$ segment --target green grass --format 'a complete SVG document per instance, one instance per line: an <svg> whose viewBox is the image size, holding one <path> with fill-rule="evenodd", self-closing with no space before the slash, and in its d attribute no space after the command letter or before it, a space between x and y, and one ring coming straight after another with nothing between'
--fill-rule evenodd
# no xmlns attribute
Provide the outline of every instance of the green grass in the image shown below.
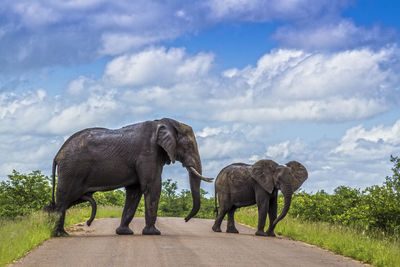
<svg viewBox="0 0 400 267"><path fill-rule="evenodd" d="M286 236L295 240L299 240L334 252L358 260L377 266L400 266L400 240L396 240L392 238L384 238L380 237L374 238L359 230L348 227L318 222L305 222L298 219L287 216L278 223L275 232L280 235ZM256 228L258 221L257 207L250 207L238 210L235 214L235 220L243 224Z"/></svg>
<svg viewBox="0 0 400 267"><path fill-rule="evenodd" d="M54 215L50 216L45 212L39 211L26 216L17 218L14 220L0 220L0 266L2 266L24 256L26 252L27 252L34 248L45 240L50 238L57 218ZM81 222L86 221L90 216L91 209L87 207L80 207L76 208L71 208L67 213L65 224L66 227ZM122 208L118 207L99 207L97 211L96 218L112 217L121 217L122 212ZM139 217L141 214L137 214Z"/></svg>

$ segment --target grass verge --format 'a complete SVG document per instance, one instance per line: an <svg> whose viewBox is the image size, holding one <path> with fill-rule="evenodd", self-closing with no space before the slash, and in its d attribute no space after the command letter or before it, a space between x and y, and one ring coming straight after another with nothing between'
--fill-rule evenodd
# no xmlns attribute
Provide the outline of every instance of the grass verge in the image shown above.
<svg viewBox="0 0 400 267"><path fill-rule="evenodd" d="M0 266L3 266L23 256L27 252L34 248L45 240L50 239L57 217L53 214L49 216L46 212L39 211L28 215L11 220L0 220ZM90 216L91 209L87 207L70 208L67 212L65 227L87 220ZM100 207L97 211L96 218L115 217L121 217L122 211L122 207Z"/></svg>
<svg viewBox="0 0 400 267"><path fill-rule="evenodd" d="M357 260L377 266L400 266L400 240L395 240L388 238L373 238L367 235L363 232L349 227L318 222L306 222L288 216L278 223L275 231L277 234L285 236L314 245ZM235 214L235 220L243 224L256 228L258 221L258 216L257 207L249 207L238 210Z"/></svg>

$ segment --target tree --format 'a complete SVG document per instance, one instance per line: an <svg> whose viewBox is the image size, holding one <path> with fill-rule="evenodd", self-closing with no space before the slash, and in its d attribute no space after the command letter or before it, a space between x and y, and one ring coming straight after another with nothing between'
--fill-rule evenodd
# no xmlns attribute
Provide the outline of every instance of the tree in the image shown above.
<svg viewBox="0 0 400 267"><path fill-rule="evenodd" d="M393 175L391 176L387 176L386 178L385 185L389 188L393 190L393 194L394 193L398 195L400 194L400 157L395 157L392 155L390 156L390 160L394 165L392 169L393 173Z"/></svg>
<svg viewBox="0 0 400 267"><path fill-rule="evenodd" d="M34 171L27 175L25 174L21 174L14 170L12 174L8 176L8 180L0 182L0 217L6 217L11 218L20 215L26 214L32 211L41 209L47 204L48 204L51 198L51 191L52 189L49 184L50 178L44 175L39 171Z"/></svg>

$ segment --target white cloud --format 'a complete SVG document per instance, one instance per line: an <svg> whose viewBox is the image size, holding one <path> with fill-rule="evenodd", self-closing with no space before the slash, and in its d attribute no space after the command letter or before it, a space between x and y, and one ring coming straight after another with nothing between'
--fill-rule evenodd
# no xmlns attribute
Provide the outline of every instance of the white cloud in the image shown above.
<svg viewBox="0 0 400 267"><path fill-rule="evenodd" d="M208 73L210 69L213 59L213 55L209 54L201 53L191 57L186 54L184 49L180 48L171 48L168 50L162 47L158 48L152 48L136 54L120 56L112 60L107 66L105 72L105 78L115 84L120 86L133 85L135 86L148 84L161 85L165 84L170 85L171 83L181 81L187 79L195 79Z"/></svg>
<svg viewBox="0 0 400 267"><path fill-rule="evenodd" d="M13 7L13 11L21 17L23 21L25 26L29 28L32 28L49 24L56 22L60 19L58 12L52 8L44 5L40 3L31 1L27 2L22 1L22 2L18 1Z"/></svg>
<svg viewBox="0 0 400 267"><path fill-rule="evenodd" d="M113 125L118 119L117 114L124 115L124 109L123 102L119 100L115 92L111 90L106 91L104 88L100 91L98 85L91 87L93 91L83 95L87 99L71 98L70 96L71 84L66 93L65 97L55 96L47 96L45 91L41 89L31 92L19 94L11 93L6 93L0 94L0 134L6 134L12 132L16 134L48 134L46 135L57 134L64 135L83 128L101 125ZM79 77L75 82L77 83L86 79Z"/></svg>
<svg viewBox="0 0 400 267"><path fill-rule="evenodd" d="M245 149L245 144L237 142L238 141L233 140L211 139L207 139L198 143L202 144L201 145L200 151L204 159L215 159L227 157L233 154L234 154L238 153L240 149L241 150Z"/></svg>
<svg viewBox="0 0 400 267"><path fill-rule="evenodd" d="M219 20L258 21L269 21L273 20L290 21L301 21L305 19L316 18L323 16L329 16L336 15L339 10L349 5L352 1L324 1L302 0L274 0L270 1L254 0L208 0L206 5L210 8L211 13L210 15L212 19Z"/></svg>
<svg viewBox="0 0 400 267"><path fill-rule="evenodd" d="M208 127L202 128L204 129L197 133L196 132L196 136L202 137L204 138L206 137L218 135L222 133L229 133L229 131L227 127L225 126L222 127Z"/></svg>
<svg viewBox="0 0 400 267"><path fill-rule="evenodd" d="M309 22L308 25L285 26L278 28L273 38L279 41L282 46L292 48L297 48L310 50L333 49L351 49L356 47L371 46L381 46L388 43L395 42L397 36L396 35L396 30L376 25L369 28L356 26L352 20L337 18L334 20Z"/></svg>
<svg viewBox="0 0 400 267"><path fill-rule="evenodd" d="M100 49L99 53L103 55L118 55L124 52L128 51L132 49L138 49L163 39L161 36L146 36L134 35L127 33L106 33L102 35L102 46Z"/></svg>
<svg viewBox="0 0 400 267"><path fill-rule="evenodd" d="M339 146L332 150L332 153L336 156L341 157L352 158L353 160L374 159L380 159L391 154L400 153L400 119L396 123L391 126L384 127L384 125L376 126L369 130L367 130L361 125L350 128L342 138Z"/></svg>
<svg viewBox="0 0 400 267"><path fill-rule="evenodd" d="M267 156L273 159L287 159L290 157L296 156L296 154L300 154L304 151L306 150L306 144L298 138L294 141L284 141L284 142L273 145L267 147L266 156Z"/></svg>
<svg viewBox="0 0 400 267"><path fill-rule="evenodd" d="M72 95L81 95L87 91L88 91L89 87L93 85L94 81L84 76L80 76L74 80L71 81L68 85L67 92Z"/></svg>
<svg viewBox="0 0 400 267"><path fill-rule="evenodd" d="M387 110L382 101L366 100L354 98L351 99L331 98L326 100L316 101L315 100L305 101L288 101L280 105L266 104L272 106L269 108L257 107L259 104L260 106L264 103L256 103L254 108L245 106L234 108L228 111L222 111L213 118L222 121L238 121L242 122L273 121L342 121L367 118Z"/></svg>
<svg viewBox="0 0 400 267"><path fill-rule="evenodd" d="M352 50L334 53L307 53L296 50L277 50L265 55L260 59L255 67L249 66L241 70L230 70L222 73L223 81L219 86L223 87L208 102L218 111L213 118L224 121L248 121L252 122L263 121L342 121L367 118L388 110L398 103L399 89L397 85L400 80L397 74L400 70L397 63L392 60L399 57L399 50L395 45L376 51L368 49ZM230 88L225 94L224 87Z"/></svg>
<svg viewBox="0 0 400 267"><path fill-rule="evenodd" d="M1 122L0 133L8 133L12 132L21 133L28 133L32 131L36 132L39 131L38 127L43 124L52 112L52 107L46 104L46 92L43 90L38 90L36 91L24 93L20 95L13 93L6 93L0 94L0 116Z"/></svg>
<svg viewBox="0 0 400 267"><path fill-rule="evenodd" d="M220 18L232 16L237 15L235 16L241 15L245 13L252 14L258 7L259 9L263 1L255 0L209 0L208 3L211 9L213 16Z"/></svg>
<svg viewBox="0 0 400 267"><path fill-rule="evenodd" d="M109 122L115 120L113 117L121 110L114 97L114 92L110 92L102 95L92 95L84 102L72 105L63 109L62 111L53 115L46 125L45 130L46 131L51 133L60 134L66 133L72 130L76 131L84 128L98 126L102 124L113 124Z"/></svg>
<svg viewBox="0 0 400 267"><path fill-rule="evenodd" d="M0 145L0 149L3 153L0 154L0 180L6 177L6 175L11 174L13 169L24 173L28 173L34 170L41 170L48 174L52 164L52 160L62 143L63 139L58 137L54 138L47 136L11 134L0 134L1 141Z"/></svg>

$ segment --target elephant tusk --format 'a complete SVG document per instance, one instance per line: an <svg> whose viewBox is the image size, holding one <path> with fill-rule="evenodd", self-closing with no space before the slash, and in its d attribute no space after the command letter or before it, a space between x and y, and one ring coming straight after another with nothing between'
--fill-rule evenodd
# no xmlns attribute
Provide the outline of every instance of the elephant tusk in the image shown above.
<svg viewBox="0 0 400 267"><path fill-rule="evenodd" d="M189 166L189 171L196 175L198 178L206 182L211 182L215 179L213 178L206 178L199 174L195 168L191 166L190 168Z"/></svg>

